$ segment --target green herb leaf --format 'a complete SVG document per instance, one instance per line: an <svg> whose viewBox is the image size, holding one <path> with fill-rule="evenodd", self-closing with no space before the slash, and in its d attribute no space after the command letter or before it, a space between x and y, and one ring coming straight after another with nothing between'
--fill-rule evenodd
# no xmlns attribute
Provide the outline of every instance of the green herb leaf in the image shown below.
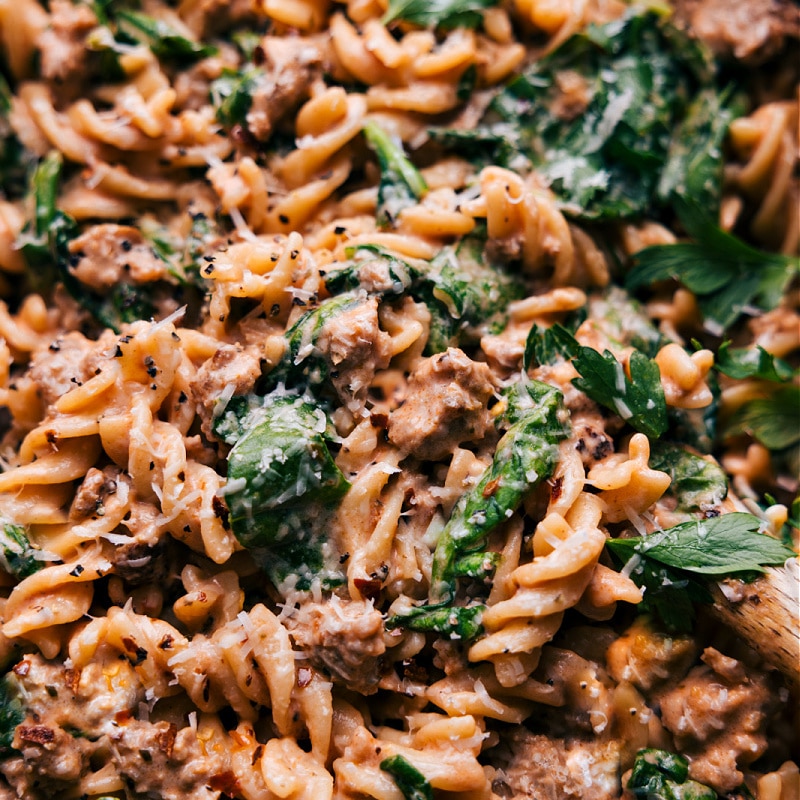
<svg viewBox="0 0 800 800"><path fill-rule="evenodd" d="M152 51L158 58L175 60L181 62L191 62L216 54L217 48L193 41L182 34L167 22L136 11L124 9L114 13L118 29L137 40L144 39Z"/></svg>
<svg viewBox="0 0 800 800"><path fill-rule="evenodd" d="M324 412L308 397L278 393L259 402L258 398L239 400L230 411L218 416L214 433L236 441L228 457L228 480L226 496L231 527L239 542L250 550L277 586L291 576L296 580L295 588L308 588L316 578L329 585L340 580L336 556L328 545L328 527L332 511L349 488L349 484L334 462L328 447L333 434ZM230 414L243 416L235 422L230 421Z"/></svg>
<svg viewBox="0 0 800 800"><path fill-rule="evenodd" d="M10 199L16 199L24 195L27 184L28 174L34 160L33 155L24 147L11 127L9 119L12 103L12 92L1 72L0 75L0 196Z"/></svg>
<svg viewBox="0 0 800 800"><path fill-rule="evenodd" d="M714 461L707 460L694 454L680 446L663 442L652 442L649 464L651 468L667 473L672 480L667 493L677 499L679 509L686 511L693 511L717 507L728 494L728 482L724 470Z"/></svg>
<svg viewBox="0 0 800 800"><path fill-rule="evenodd" d="M40 161L32 173L29 192L33 200L33 216L24 227L16 242L28 266L27 276L33 290L44 295L51 290L58 277L57 263L59 254L68 240L78 233L74 220L58 210L56 206L63 159L59 151L52 151Z"/></svg>
<svg viewBox="0 0 800 800"><path fill-rule="evenodd" d="M667 162L661 175L657 191L663 203L669 203L675 195L685 198L690 198L714 217L718 215L723 173L723 144L730 122L744 112L744 105L731 89L719 93L712 89L705 89L697 94L670 145Z"/></svg>
<svg viewBox="0 0 800 800"><path fill-rule="evenodd" d="M688 778L688 760L682 756L661 750L653 749L644 749L637 753L627 787L635 797L645 800L716 800L718 794L712 789Z"/></svg>
<svg viewBox="0 0 800 800"><path fill-rule="evenodd" d="M97 71L104 82L117 82L126 79L126 73L121 64L120 57L134 50L136 46L127 43L118 41L109 27L103 25L94 29L86 36L85 43L87 50L95 54L95 58L100 62Z"/></svg>
<svg viewBox="0 0 800 800"><path fill-rule="evenodd" d="M693 149L682 160L675 152L670 164L670 148L675 131L689 112L690 101L699 85L710 80L710 61L701 49L658 14L633 10L622 18L602 26L591 25L536 62L495 97L490 109L502 122L485 124L486 133L504 137L507 143L490 157L508 155L504 164L517 166L528 159L557 195L566 214L583 219L608 220L639 216L660 202L657 190L662 173L668 164L677 184L687 158L705 163ZM573 108L563 90L561 76L567 71L581 77L586 107ZM719 135L716 130L704 139L709 148Z"/></svg>
<svg viewBox="0 0 800 800"><path fill-rule="evenodd" d="M573 384L598 403L615 412L633 427L653 438L661 436L667 429L666 401L660 379L660 371L657 364L638 351L633 352L629 360L630 380L626 375L623 366L608 349L602 355L590 347L581 346L573 363L581 376L573 380Z"/></svg>
<svg viewBox="0 0 800 800"><path fill-rule="evenodd" d="M404 153L401 143L396 141L373 121L367 121L362 128L367 143L377 156L381 171L381 177L378 190L377 220L380 227L391 227L402 209L415 204L426 193L428 188L424 178Z"/></svg>
<svg viewBox="0 0 800 800"><path fill-rule="evenodd" d="M480 620L485 607L481 605L475 605L467 607L453 606L445 606L429 604L417 607L407 612L389 617L386 622L387 629L392 629L400 627L421 632L436 632L448 638L470 641L476 638L483 630Z"/></svg>
<svg viewBox="0 0 800 800"><path fill-rule="evenodd" d="M628 273L625 283L629 291L660 281L673 279L679 281L696 295L708 329L714 335L722 335L749 307L756 306L763 310L770 310L779 304L788 285L800 269L800 259L756 250L739 239L715 226L701 209L682 200L679 205L681 221L696 242L652 246L639 251L635 256L636 266Z"/></svg>
<svg viewBox="0 0 800 800"><path fill-rule="evenodd" d="M405 800L433 800L433 791L430 784L421 772L401 755L393 755L381 761L380 768L392 775Z"/></svg>
<svg viewBox="0 0 800 800"><path fill-rule="evenodd" d="M326 325L338 315L356 308L368 301L366 293L359 291L346 293L326 299L318 306L304 313L286 333L287 346L282 359L267 376L267 386L270 391L282 383L288 387L309 386L319 386L325 383L330 371L329 361L318 352L316 344Z"/></svg>
<svg viewBox="0 0 800 800"><path fill-rule="evenodd" d="M432 605L449 603L455 596L456 563L460 557L480 549L491 531L517 509L526 493L549 477L555 467L559 442L568 434L563 418L560 392L549 385L535 381L526 381L508 389L506 413L497 421L511 425L498 444L492 463L475 486L460 498L439 538L433 560L429 600Z"/></svg>
<svg viewBox="0 0 800 800"><path fill-rule="evenodd" d="M505 326L509 302L524 296L524 285L518 276L493 263L485 251L486 239L481 230L464 238L455 245L442 248L426 267L426 271L419 279L412 293L426 304L432 315L431 326L426 352L430 354L442 352L448 347L476 341L485 333L497 333Z"/></svg>
<svg viewBox="0 0 800 800"><path fill-rule="evenodd" d="M735 512L703 520L692 520L649 535L627 539L609 539L605 545L623 560L635 555L675 568L702 575L731 575L742 572L763 572L766 565L780 565L795 554L780 541L758 531L762 523L757 517L746 513Z"/></svg>
<svg viewBox="0 0 800 800"><path fill-rule="evenodd" d="M25 528L10 521L0 519L0 569L18 578L24 578L38 571L44 566L46 562L36 557L37 549L32 546Z"/></svg>
<svg viewBox="0 0 800 800"><path fill-rule="evenodd" d="M452 29L460 27L475 28L481 24L482 18L481 10L497 5L499 0L391 0L388 8L381 20L385 26L399 19L424 28L433 28Z"/></svg>
<svg viewBox="0 0 800 800"><path fill-rule="evenodd" d="M0 679L0 755L7 755L15 750L12 748L16 727L25 720L26 712L23 703L23 696L16 677L13 673L8 673Z"/></svg>
<svg viewBox="0 0 800 800"><path fill-rule="evenodd" d="M551 365L556 363L560 360L570 360L576 353L579 346L573 335L567 328L560 324L556 323L549 328L541 329L534 324L526 339L526 343L523 356L523 370L527 372L527 368L543 365Z"/></svg>
<svg viewBox="0 0 800 800"><path fill-rule="evenodd" d="M265 79L266 75L265 71L258 67L250 66L238 72L230 69L224 69L220 77L211 83L210 90L210 100L216 111L217 120L228 129L236 125L247 126L247 116L252 104L252 96L259 83Z"/></svg>
<svg viewBox="0 0 800 800"><path fill-rule="evenodd" d="M786 382L792 379L794 372L788 363L770 353L758 345L752 348L730 348L731 342L727 341L721 344L715 357L715 365L716 369L726 375L735 379L755 378L775 382Z"/></svg>
<svg viewBox="0 0 800 800"><path fill-rule="evenodd" d="M789 386L768 397L750 400L737 410L730 422L727 433L733 435L740 433L748 433L770 450L782 450L800 442L800 386Z"/></svg>

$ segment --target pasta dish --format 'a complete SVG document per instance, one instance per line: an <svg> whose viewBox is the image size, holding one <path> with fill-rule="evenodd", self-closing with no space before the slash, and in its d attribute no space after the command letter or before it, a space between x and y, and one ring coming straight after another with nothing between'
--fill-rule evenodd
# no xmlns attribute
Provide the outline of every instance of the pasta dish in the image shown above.
<svg viewBox="0 0 800 800"><path fill-rule="evenodd" d="M800 11L790 0L680 0L639 4L610 0L0 0L0 799L545 800L560 799L798 800L800 395L798 96Z"/></svg>

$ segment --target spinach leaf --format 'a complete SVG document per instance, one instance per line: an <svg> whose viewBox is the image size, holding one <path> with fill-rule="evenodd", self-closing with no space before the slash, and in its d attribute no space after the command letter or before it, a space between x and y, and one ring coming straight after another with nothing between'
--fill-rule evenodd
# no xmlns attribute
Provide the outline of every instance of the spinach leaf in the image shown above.
<svg viewBox="0 0 800 800"><path fill-rule="evenodd" d="M492 463L475 486L459 499L438 541L433 560L429 601L433 605L451 602L455 595L456 564L461 556L481 548L489 534L517 508L525 495L551 475L557 462L558 443L567 436L561 393L552 386L536 381L527 381L516 385L506 392L506 413L498 418L499 423L509 422L510 426L498 444Z"/></svg>
<svg viewBox="0 0 800 800"><path fill-rule="evenodd" d="M345 293L325 300L316 307L304 313L286 333L287 346L282 359L267 376L267 390L270 391L280 384L290 387L296 387L302 384L309 386L319 386L325 383L329 375L330 367L328 361L318 350L316 345L327 323L339 315L356 308L366 302L367 294L359 291Z"/></svg>
<svg viewBox="0 0 800 800"><path fill-rule="evenodd" d="M433 630L467 639L475 637L480 631L480 616L484 608L479 605L464 607L454 605L458 579L477 575L485 579L494 568L497 558L483 550L489 534L518 508L524 496L552 474L557 461L558 445L568 434L560 392L548 384L525 380L508 388L505 393L503 412L497 416L497 424L508 427L497 447L493 460L476 485L459 499L438 541L433 560L428 603L392 617L387 622L387 627L403 627L423 631ZM484 566L477 574L474 568L482 559Z"/></svg>
<svg viewBox="0 0 800 800"><path fill-rule="evenodd" d="M728 482L725 472L716 462L707 460L698 456L681 446L664 442L652 442L650 460L649 464L651 468L667 473L672 480L666 494L676 498L679 509L686 511L696 511L718 506L728 494Z"/></svg>
<svg viewBox="0 0 800 800"><path fill-rule="evenodd" d="M423 605L388 618L386 622L387 630L402 627L421 632L434 632L451 639L459 639L465 641L470 641L476 638L483 630L481 623L481 619L485 606L478 604L467 606L446 605L442 606L430 605Z"/></svg>
<svg viewBox="0 0 800 800"><path fill-rule="evenodd" d="M707 88L697 94L670 145L667 159L657 189L659 197L664 204L669 204L674 196L689 198L716 219L718 215L723 175L723 144L730 122L744 112L744 104L730 87L722 92Z"/></svg>
<svg viewBox="0 0 800 800"><path fill-rule="evenodd" d="M688 778L688 760L680 755L657 749L643 749L637 753L627 787L635 797L647 800L716 800L718 794L712 789Z"/></svg>
<svg viewBox="0 0 800 800"><path fill-rule="evenodd" d="M432 354L444 351L447 347L475 341L483 334L499 332L505 324L509 302L524 296L524 286L520 278L492 263L485 250L486 241L480 231L460 240L457 244L445 247L431 260L424 275L420 277L415 295L426 304L432 315L430 333L425 352Z"/></svg>
<svg viewBox="0 0 800 800"><path fill-rule="evenodd" d="M326 289L332 294L361 289L371 295L386 296L398 296L408 292L425 272L425 262L416 262L412 264L410 260L401 259L386 249L376 245L363 244L353 248L347 248L345 252L349 260L340 266L325 271L323 277Z"/></svg>
<svg viewBox="0 0 800 800"><path fill-rule="evenodd" d="M7 673L0 678L0 755L7 755L14 752L13 743L16 727L26 719L26 712L23 702L23 696L16 677L13 673Z"/></svg>
<svg viewBox="0 0 800 800"><path fill-rule="evenodd" d="M397 142L378 125L372 121L367 121L362 128L367 143L377 156L381 172L381 176L378 190L377 221L380 227L392 227L401 209L415 204L427 191L428 187L422 175L404 153L401 143Z"/></svg>
<svg viewBox="0 0 800 800"><path fill-rule="evenodd" d="M248 66L240 71L224 69L220 77L211 83L210 92L210 100L215 109L217 120L228 130L237 124L247 128L247 115L252 105L253 94L259 85L266 77L266 72L261 68L254 66Z"/></svg>
<svg viewBox="0 0 800 800"><path fill-rule="evenodd" d="M380 20L385 26L399 19L424 28L440 28L444 30L461 27L468 28L477 28L482 22L481 11L498 4L498 0L390 0L388 9Z"/></svg>
<svg viewBox="0 0 800 800"><path fill-rule="evenodd" d="M762 347L757 345L752 348L730 348L731 342L727 340L720 345L715 358L715 366L718 371L735 379L755 378L768 381L783 383L791 380L794 373L790 365L783 360L771 354Z"/></svg>
<svg viewBox="0 0 800 800"><path fill-rule="evenodd" d="M613 287L607 291L590 297L586 317L586 323L589 328L602 336L612 350L622 350L628 347L634 347L652 359L663 345L667 343L665 338L656 327L640 303L620 287Z"/></svg>
<svg viewBox="0 0 800 800"><path fill-rule="evenodd" d="M567 214L585 220L614 220L640 216L658 203L661 174L669 167L662 191L670 191L684 185L685 170L701 164L705 172L716 172L718 159L712 146L723 133L724 119L714 121L718 126L704 124L711 111L701 106L694 111L693 122L687 122L682 146L673 145L673 133L686 117L698 86L711 81L710 59L698 46L656 13L633 10L620 19L603 26L590 25L531 66L495 97L488 118L476 135L499 146L479 159L502 157L504 165L518 168L527 160L550 185ZM562 81L566 73L581 81L584 103L575 104L575 92L565 93ZM698 146L698 132L702 130L705 150Z"/></svg>
<svg viewBox="0 0 800 800"><path fill-rule="evenodd" d="M405 800L433 800L433 791L430 784L421 772L414 767L407 759L400 755L396 755L383 759L380 763L380 768L392 775Z"/></svg>
<svg viewBox="0 0 800 800"><path fill-rule="evenodd" d="M800 442L800 386L788 386L767 397L750 400L737 410L731 420L727 430L728 434L748 433L770 450L783 450Z"/></svg>
<svg viewBox="0 0 800 800"><path fill-rule="evenodd" d="M347 251L350 261L329 271L324 277L326 288L333 293L360 289L383 298L406 294L425 304L431 314L430 335L425 349L428 354L443 352L449 347L476 341L485 333L499 331L506 322L508 303L524 295L524 285L520 278L494 264L485 254L485 240L480 232L444 248L429 262L418 259L402 259L377 245L363 245Z"/></svg>
<svg viewBox="0 0 800 800"><path fill-rule="evenodd" d="M44 295L50 291L58 278L58 263L68 257L67 242L77 234L77 223L57 208L57 198L63 160L59 151L52 151L37 164L31 176L29 192L33 201L33 216L26 224L16 242L28 266L27 275L32 290Z"/></svg>
<svg viewBox="0 0 800 800"><path fill-rule="evenodd" d="M122 324L151 317L154 311L148 289L124 282L116 283L104 296L92 291L75 278L69 267L70 257L68 243L78 235L78 226L73 218L56 207L63 160L59 151L51 151L37 166L30 178L34 209L33 218L26 224L17 242L28 267L28 278L33 290L39 293L48 293L59 279L71 296L102 325L119 333Z"/></svg>
<svg viewBox="0 0 800 800"><path fill-rule="evenodd" d="M652 246L639 251L635 256L636 264L626 277L625 284L629 291L669 279L677 280L695 294L709 332L720 336L748 309L756 306L762 310L773 309L779 304L788 285L800 270L800 258L759 251L714 225L702 210L693 203L681 201L678 205L681 221L694 242Z"/></svg>
<svg viewBox="0 0 800 800"><path fill-rule="evenodd" d="M215 432L229 440L236 439L228 457L228 481L225 494L231 527L238 541L251 552L279 589L288 578L296 580L293 588L308 589L316 578L329 586L341 579L328 539L328 529L333 512L350 485L334 462L329 449L334 434L323 411L308 397L294 394L276 393L263 399L251 398L240 401L215 420Z"/></svg>
<svg viewBox="0 0 800 800"><path fill-rule="evenodd" d="M190 214L189 232L183 237L150 219L142 218L139 222L139 229L142 235L150 244L155 254L165 263L169 274L181 287L190 287L204 291L207 285L200 269L209 265L209 253L213 252L221 234L217 221L201 212Z"/></svg>
<svg viewBox="0 0 800 800"><path fill-rule="evenodd" d="M8 520L0 519L0 568L10 575L20 578L24 578L40 570L44 565L44 561L36 557L37 549L32 546L25 528Z"/></svg>
<svg viewBox="0 0 800 800"><path fill-rule="evenodd" d="M102 25L89 32L85 39L85 46L89 52L93 53L98 63L97 72L104 82L117 82L126 79L126 73L119 58L133 50L136 46L126 41L119 41L108 25ZM130 37L119 35L124 40Z"/></svg>
<svg viewBox="0 0 800 800"><path fill-rule="evenodd" d="M12 106L12 92L1 72L0 75L0 191L3 196L9 199L17 199L23 195L27 185L28 171L34 159L17 137L10 124L9 117Z"/></svg>
<svg viewBox="0 0 800 800"><path fill-rule="evenodd" d="M167 22L137 11L122 9L115 12L114 16L119 31L138 41L143 39L158 58L185 63L190 63L217 53L217 48L194 41L183 35Z"/></svg>

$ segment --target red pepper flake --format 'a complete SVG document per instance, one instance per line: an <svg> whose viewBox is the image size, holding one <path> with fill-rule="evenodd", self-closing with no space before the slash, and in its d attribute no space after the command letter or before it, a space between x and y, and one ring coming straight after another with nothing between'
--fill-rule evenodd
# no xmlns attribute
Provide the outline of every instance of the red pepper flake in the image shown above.
<svg viewBox="0 0 800 800"><path fill-rule="evenodd" d="M228 529L229 525L229 512L226 503L221 497L214 495L212 499L212 508L216 517L220 519L222 524L225 529Z"/></svg>
<svg viewBox="0 0 800 800"><path fill-rule="evenodd" d="M135 658L133 662L133 666L137 666L143 662L148 657L148 653L146 649L137 645L133 639L129 637L123 637L122 642L126 650L130 653L134 654Z"/></svg>
<svg viewBox="0 0 800 800"><path fill-rule="evenodd" d="M386 429L388 426L389 417L386 413L378 412L374 412L370 414L370 423L375 427L381 429Z"/></svg>
<svg viewBox="0 0 800 800"><path fill-rule="evenodd" d="M489 498L496 492L499 487L500 483L500 476L486 483L481 495L485 498Z"/></svg>
<svg viewBox="0 0 800 800"><path fill-rule="evenodd" d="M119 724L124 724L128 722L132 717L132 712L128 709L123 709L115 714L114 720Z"/></svg>
<svg viewBox="0 0 800 800"><path fill-rule="evenodd" d="M65 670L64 679L65 686L74 694L78 692L80 678L81 674L80 670L70 668Z"/></svg>
<svg viewBox="0 0 800 800"><path fill-rule="evenodd" d="M379 596L382 585L382 581L377 578L366 579L358 578L354 578L354 585L365 599L369 599L376 600Z"/></svg>
<svg viewBox="0 0 800 800"><path fill-rule="evenodd" d="M232 798L236 796L240 788L238 780L235 774L229 770L212 776L208 784L209 788L215 791L221 792L227 796Z"/></svg>
<svg viewBox="0 0 800 800"><path fill-rule="evenodd" d="M42 745L52 743L55 739L55 733L53 729L43 725L29 726L20 725L17 731L18 736L21 741Z"/></svg>
<svg viewBox="0 0 800 800"><path fill-rule="evenodd" d="M312 669L305 667L298 668L296 682L298 687L303 688L309 685L313 678L313 674Z"/></svg>
<svg viewBox="0 0 800 800"><path fill-rule="evenodd" d="M560 497L562 493L563 481L563 477L558 477L551 481L551 497L552 501L557 501Z"/></svg>
<svg viewBox="0 0 800 800"><path fill-rule="evenodd" d="M13 672L17 675L21 677L27 676L29 672L30 668L30 661L26 658L21 661L13 667Z"/></svg>
<svg viewBox="0 0 800 800"><path fill-rule="evenodd" d="M165 754L167 758L171 758L177 734L177 728L174 723L170 723L166 729L162 729L157 732L155 738L159 747Z"/></svg>

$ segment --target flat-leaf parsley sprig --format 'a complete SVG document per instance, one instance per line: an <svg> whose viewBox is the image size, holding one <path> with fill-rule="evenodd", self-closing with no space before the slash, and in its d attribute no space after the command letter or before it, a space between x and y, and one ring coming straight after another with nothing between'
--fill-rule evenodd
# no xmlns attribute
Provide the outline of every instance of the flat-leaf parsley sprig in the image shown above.
<svg viewBox="0 0 800 800"><path fill-rule="evenodd" d="M644 537L608 539L606 547L635 583L646 590L641 609L653 613L671 630L689 630L693 615L692 602L711 602L707 580L732 576L748 579L764 571L765 566L780 565L796 554L780 541L760 532L762 521L757 517L741 511L706 519L688 521Z"/></svg>

